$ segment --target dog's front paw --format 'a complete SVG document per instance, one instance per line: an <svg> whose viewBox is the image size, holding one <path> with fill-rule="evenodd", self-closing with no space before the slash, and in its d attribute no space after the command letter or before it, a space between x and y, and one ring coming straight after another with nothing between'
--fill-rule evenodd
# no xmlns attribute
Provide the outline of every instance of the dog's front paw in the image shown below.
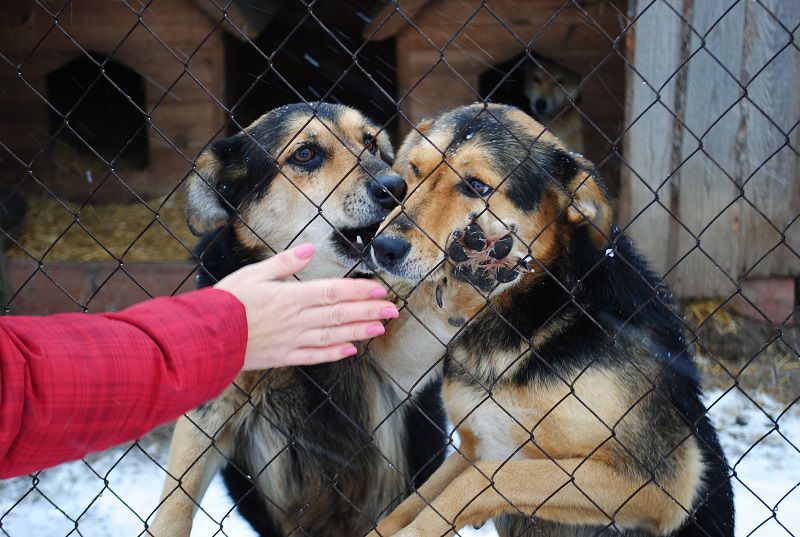
<svg viewBox="0 0 800 537"><path fill-rule="evenodd" d="M454 266L453 275L456 279L470 283L486 293L495 289L499 284L510 283L517 279L521 273L521 268L518 263L510 257L514 244L514 236L507 230L492 234L488 234L476 220L468 225L465 230L453 232L447 248L447 256Z"/></svg>

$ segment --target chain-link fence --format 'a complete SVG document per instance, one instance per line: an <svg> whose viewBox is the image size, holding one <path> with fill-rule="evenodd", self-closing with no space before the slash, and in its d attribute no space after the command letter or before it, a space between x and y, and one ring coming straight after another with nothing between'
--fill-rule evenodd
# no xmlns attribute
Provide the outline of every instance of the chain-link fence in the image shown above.
<svg viewBox="0 0 800 537"><path fill-rule="evenodd" d="M135 442L78 461L0 483L0 530L5 535L292 535L392 534L406 526L412 535L612 535L734 535L759 535L800 535L799 371L795 276L800 272L798 98L800 2L793 0L401 0L389 1L214 0L9 0L0 7L1 298L7 315L119 309L142 299L203 286L248 263L309 239L319 247L310 277L372 276L393 289L402 317L388 322L386 335L360 347L360 356L331 365L241 375L219 398L187 414L175 429L166 426Z"/></svg>

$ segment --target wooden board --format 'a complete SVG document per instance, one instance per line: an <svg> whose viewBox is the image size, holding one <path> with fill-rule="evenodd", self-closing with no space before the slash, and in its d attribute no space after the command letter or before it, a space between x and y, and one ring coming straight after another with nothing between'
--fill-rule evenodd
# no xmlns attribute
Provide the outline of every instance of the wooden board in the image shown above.
<svg viewBox="0 0 800 537"><path fill-rule="evenodd" d="M794 90L800 80L800 52L788 45L790 35L781 25L794 29L800 20L800 2L774 0L761 5L754 2L727 3L684 0L671 6L691 23L691 29L664 5L656 4L636 24L633 64L637 71L648 69L647 79L661 80L674 73L676 62L687 64L660 93L666 113L648 111L633 125L624 150L631 168L623 180L622 216L636 242L681 296L732 296L742 277L800 275L800 232L796 226L786 227L800 212L800 160L797 155L797 129L790 131L800 118L800 95ZM630 70L628 121L632 122L653 98L652 84L637 83L637 76ZM651 189L658 180L665 183L658 192L659 205L653 205L638 215L655 197ZM637 1L635 6L647 6L649 2ZM652 26L661 20L661 30Z"/></svg>
<svg viewBox="0 0 800 537"><path fill-rule="evenodd" d="M635 49L629 52L633 67L628 73L627 122L629 129L625 136L623 148L626 162L622 165L619 221L644 248L655 266L662 270L667 266L666 249L652 247L664 244L669 234L671 218L669 214L671 184L668 180L672 167L672 147L667 141L675 123L671 110L675 108L676 82L675 74L679 67L679 55L682 23L666 3L652 4L644 0L636 0L632 7L632 18L636 18L633 35L636 39ZM671 0L672 8L680 8L680 0Z"/></svg>
<svg viewBox="0 0 800 537"><path fill-rule="evenodd" d="M477 0L435 0L424 5L414 17L416 27L406 24L397 30L396 54L398 97L404 97L400 108L412 123L446 108L474 102L479 99L479 76L485 71L523 53L526 48L578 72L586 73L604 62L618 61L615 41L624 26L625 1L621 0L575 4L566 4L559 0L527 0L523 1L497 0L485 4ZM400 120L401 135L409 130L409 123ZM622 97L622 81L618 80L618 95ZM601 125L601 130L608 131L607 125Z"/></svg>
<svg viewBox="0 0 800 537"><path fill-rule="evenodd" d="M0 5L0 16L6 24L0 35L0 53L18 65L24 81L17 76L17 70L5 62L0 69L0 117L0 136L7 148L32 169L33 175L44 186L69 199L84 200L95 186L54 162L49 148L50 128L48 116L46 78L47 74L84 55L83 51L109 56L141 75L145 82L145 107L152 125L148 130L150 162L145 170L125 170L119 174L136 193L147 198L162 195L172 190L191 168L189 161L224 127L226 116L219 103L224 102L223 31L189 0L158 0L145 9L140 23L134 6L102 0L84 0L72 3L58 16L59 26L51 29L54 17L33 0L11 0ZM0 169L0 181L9 185L24 183L27 190L39 193L42 189L15 158L0 151L4 164ZM129 190L114 180L93 197L94 201L117 201L133 198ZM157 131L168 137L185 156L172 149Z"/></svg>
<svg viewBox="0 0 800 537"><path fill-rule="evenodd" d="M794 30L800 22L800 3L796 0L763 0L764 4L772 14L756 3L748 3L748 44L743 64L743 74L748 84L748 100L741 104L747 121L745 125L741 176L747 201L743 200L741 213L742 245L738 262L740 272L757 276L798 274L800 246L800 221L785 229L800 213L800 131L796 126L800 118L800 53L795 46L787 46L789 35L780 24ZM785 241L781 243L781 231L785 236Z"/></svg>

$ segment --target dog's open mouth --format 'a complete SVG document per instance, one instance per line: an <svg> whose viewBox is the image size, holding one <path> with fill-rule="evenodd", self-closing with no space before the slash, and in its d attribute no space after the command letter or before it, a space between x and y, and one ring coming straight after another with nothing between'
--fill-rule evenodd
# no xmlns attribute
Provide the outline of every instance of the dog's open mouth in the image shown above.
<svg viewBox="0 0 800 537"><path fill-rule="evenodd" d="M371 242L378 230L379 222L373 225L355 228L337 228L334 232L334 240L346 249L349 255L353 255L360 256Z"/></svg>
<svg viewBox="0 0 800 537"><path fill-rule="evenodd" d="M375 275L359 268L365 268L365 263L369 264L369 256L367 250L379 228L380 221L368 226L349 228L337 228L333 231L332 238L334 243L341 254L345 257L353 261L362 261L363 263L358 263L356 268L347 275L351 277L369 278Z"/></svg>
<svg viewBox="0 0 800 537"><path fill-rule="evenodd" d="M375 222L374 224L361 227L342 227L334 229L332 236L333 242L340 254L344 257L354 262L360 262L357 266L365 270L370 263L368 249L378 230L380 222ZM373 275L357 269L350 276L363 277L368 277Z"/></svg>

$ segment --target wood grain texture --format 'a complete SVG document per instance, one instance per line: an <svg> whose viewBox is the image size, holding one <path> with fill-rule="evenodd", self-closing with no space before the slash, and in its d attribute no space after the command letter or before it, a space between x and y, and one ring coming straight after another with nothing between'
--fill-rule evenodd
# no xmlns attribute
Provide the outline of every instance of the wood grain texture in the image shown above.
<svg viewBox="0 0 800 537"><path fill-rule="evenodd" d="M661 97L672 98L678 119L649 111L634 124L626 141L625 154L631 169L624 179L621 214L633 237L660 273L668 273L667 279L681 296L729 296L736 292L738 280L746 276L795 276L800 274L800 225L787 226L800 212L800 160L797 154L798 129L791 130L800 119L800 95L794 90L800 82L800 52L788 45L790 34L782 27L793 28L800 22L800 2L776 0L764 2L769 11L755 2L702 2L695 0L674 0L672 7L689 18L693 29L686 33L686 26L662 4L649 7L661 10L650 22L644 16L636 24L633 64L640 71L651 65L648 81L666 78L674 71L675 59L686 59L684 95L675 95L675 88L665 87ZM653 102L652 89L636 82L637 75L630 73L628 119L632 122L648 102ZM669 179L658 194L665 207L650 206L641 216L635 216L653 198L652 181L658 177ZM671 28L670 39L658 40L659 33ZM652 26L660 19L662 27L657 33ZM674 32L684 31L685 43ZM679 219L673 221L667 208Z"/></svg>
<svg viewBox="0 0 800 537"><path fill-rule="evenodd" d="M796 126L800 118L800 52L794 46L787 46L790 36L780 23L792 30L800 23L800 1L764 0L764 4L772 14L756 3L748 3L748 45L743 62L743 82L747 83L748 97L742 104L742 112L746 120L746 138L742 147L740 170L745 199L741 203L742 245L738 261L738 271L754 276L797 275L800 265L797 255L800 251L800 225L796 224L786 230L787 224L800 214L800 160L798 156L800 135ZM781 232L785 233L785 242L781 243Z"/></svg>
<svg viewBox="0 0 800 537"><path fill-rule="evenodd" d="M689 48L688 73L686 86L684 124L676 175L677 189L675 212L682 225L674 226L668 263L680 262L670 274L670 280L681 293L690 296L705 295L726 296L735 292L735 286L724 273L736 279L735 262L741 246L739 220L739 180L736 174L737 147L736 138L742 118L738 104L743 92L737 81L741 71L746 3L740 3L726 13L728 6L720 2L695 2L691 22L697 33L690 33Z"/></svg>
<svg viewBox="0 0 800 537"><path fill-rule="evenodd" d="M435 0L427 3L416 12L414 19L417 29L405 23L396 32L397 96L402 99L401 109L408 119L400 121L400 136L405 135L414 123L441 110L473 102L479 99L479 82L481 74L529 49L579 73L588 73L601 64L601 70L588 81L582 108L598 128L589 127L591 157L599 160L608 156L610 144L619 134L622 112L619 104L606 102L597 97L607 97L610 91L622 98L624 91L623 71L619 66L620 60L614 47L623 27L626 1L567 3L560 0L496 0L484 4L478 0ZM613 170L614 163L601 171Z"/></svg>
<svg viewBox="0 0 800 537"><path fill-rule="evenodd" d="M633 67L628 74L629 95L626 104L626 125L630 126L624 140L624 152L627 164L623 164L620 197L619 220L656 266L662 269L667 265L665 245L670 226L669 203L669 183L665 184L671 171L671 138L674 127L674 118L671 112L675 107L675 75L680 63L681 20L664 4L638 0L632 4L632 16L638 18L634 26L635 49L630 51ZM675 0L671 3L680 10L680 2Z"/></svg>
<svg viewBox="0 0 800 537"><path fill-rule="evenodd" d="M82 50L110 57L141 75L145 82L145 105L153 127L148 128L149 162L146 169L118 171L120 178L141 197L150 198L169 193L191 169L191 163L207 143L214 138L225 123L225 112L217 102L224 102L223 30L189 0L158 0L142 11L140 23L137 13L123 3L100 0L85 0L69 4L58 16L58 26L53 27L54 15L32 0L12 0L0 3L0 16L5 24L0 36L0 52L17 65L22 78L17 75L17 69L4 61L0 71L0 118L0 138L13 153L31 167L34 175L44 185L66 199L85 200L97 185L88 183L84 176L54 162L49 146L50 128L48 116L46 78L47 74L84 55ZM14 157L3 154L4 166L0 167L0 181L13 186L22 181L29 190L40 193L41 189ZM117 178L112 177L92 199L96 201L118 201L136 198Z"/></svg>

